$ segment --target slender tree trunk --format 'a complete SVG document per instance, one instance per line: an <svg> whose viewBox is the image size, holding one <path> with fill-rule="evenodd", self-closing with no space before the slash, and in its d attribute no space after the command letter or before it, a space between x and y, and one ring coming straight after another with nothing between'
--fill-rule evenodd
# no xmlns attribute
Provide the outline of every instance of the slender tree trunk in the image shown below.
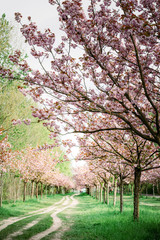
<svg viewBox="0 0 160 240"><path fill-rule="evenodd" d="M43 183L41 183L41 199L43 195Z"/></svg>
<svg viewBox="0 0 160 240"><path fill-rule="evenodd" d="M148 184L146 184L146 197L148 194Z"/></svg>
<svg viewBox="0 0 160 240"><path fill-rule="evenodd" d="M152 187L153 191L153 196L155 196L155 185L153 183Z"/></svg>
<svg viewBox="0 0 160 240"><path fill-rule="evenodd" d="M0 207L2 207L2 203L3 193L3 171L1 171L0 176Z"/></svg>
<svg viewBox="0 0 160 240"><path fill-rule="evenodd" d="M106 201L106 187L104 187L103 190L103 202L105 205Z"/></svg>
<svg viewBox="0 0 160 240"><path fill-rule="evenodd" d="M100 183L100 202L104 201L103 200L103 184Z"/></svg>
<svg viewBox="0 0 160 240"><path fill-rule="evenodd" d="M13 199L15 205L16 199L16 177L14 177L13 180Z"/></svg>
<svg viewBox="0 0 160 240"><path fill-rule="evenodd" d="M118 178L114 177L114 196L113 203L114 207L116 205L116 201L117 187L117 179Z"/></svg>
<svg viewBox="0 0 160 240"><path fill-rule="evenodd" d="M109 183L107 183L107 205L109 205Z"/></svg>
<svg viewBox="0 0 160 240"><path fill-rule="evenodd" d="M36 182L36 197L38 200L38 184L40 183Z"/></svg>
<svg viewBox="0 0 160 240"><path fill-rule="evenodd" d="M34 194L34 181L31 181L31 198L33 198Z"/></svg>
<svg viewBox="0 0 160 240"><path fill-rule="evenodd" d="M123 179L121 175L120 178L120 212L123 212Z"/></svg>
<svg viewBox="0 0 160 240"><path fill-rule="evenodd" d="M159 181L157 179L156 183L157 189L157 193L160 194Z"/></svg>
<svg viewBox="0 0 160 240"><path fill-rule="evenodd" d="M134 184L131 184L131 185L132 197L134 194Z"/></svg>
<svg viewBox="0 0 160 240"><path fill-rule="evenodd" d="M98 192L99 190L98 189L98 184L96 187L96 198L98 201L98 194L99 196Z"/></svg>
<svg viewBox="0 0 160 240"><path fill-rule="evenodd" d="M20 194L21 184L21 178L19 176L18 183L17 194L16 199L20 199L21 198Z"/></svg>
<svg viewBox="0 0 160 240"><path fill-rule="evenodd" d="M23 202L25 202L26 198L26 188L27 182L24 181L23 196Z"/></svg>
<svg viewBox="0 0 160 240"><path fill-rule="evenodd" d="M135 166L134 179L134 211L133 216L134 214L134 220L138 220L139 218L139 198L140 186L141 170L140 168L136 167Z"/></svg>

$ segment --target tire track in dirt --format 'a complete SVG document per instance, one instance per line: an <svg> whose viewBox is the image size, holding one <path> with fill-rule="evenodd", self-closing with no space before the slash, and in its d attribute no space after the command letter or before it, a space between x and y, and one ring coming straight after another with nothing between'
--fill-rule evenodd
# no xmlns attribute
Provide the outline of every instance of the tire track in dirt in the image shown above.
<svg viewBox="0 0 160 240"><path fill-rule="evenodd" d="M60 209L60 207L57 207L57 209L51 216L53 219L53 225L48 229L30 238L29 240L39 240L43 238L53 232L59 229L62 225L62 220L56 215L59 213L63 211L68 208L72 208L76 206L78 203L79 202L75 199L74 198L75 195L72 196L67 198L62 205ZM70 202L71 200L71 204Z"/></svg>
<svg viewBox="0 0 160 240"><path fill-rule="evenodd" d="M6 220L2 221L0 227L0 231L1 231L10 225L21 220L37 215L39 215L53 211L56 207L56 206L60 204L64 201L65 201L66 197L64 197L58 202L57 202L53 205L47 208L45 208L31 212L28 213L27 216L19 217L13 217L9 218Z"/></svg>

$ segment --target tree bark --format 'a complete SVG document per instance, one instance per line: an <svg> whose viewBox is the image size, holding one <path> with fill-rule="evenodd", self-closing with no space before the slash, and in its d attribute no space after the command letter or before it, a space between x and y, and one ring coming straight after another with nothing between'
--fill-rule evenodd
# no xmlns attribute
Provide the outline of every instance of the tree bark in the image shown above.
<svg viewBox="0 0 160 240"><path fill-rule="evenodd" d="M139 218L139 198L140 186L141 170L139 167L135 167L134 172L134 220L138 220Z"/></svg>
<svg viewBox="0 0 160 240"><path fill-rule="evenodd" d="M109 205L109 183L107 183L107 205Z"/></svg>
<svg viewBox="0 0 160 240"><path fill-rule="evenodd" d="M106 187L104 187L103 190L103 202L105 205L106 201Z"/></svg>
<svg viewBox="0 0 160 240"><path fill-rule="evenodd" d="M116 200L117 186L117 179L118 178L114 177L114 196L113 203L114 207L116 204Z"/></svg>
<svg viewBox="0 0 160 240"><path fill-rule="evenodd" d="M36 182L36 197L38 200L38 184L40 183Z"/></svg>
<svg viewBox="0 0 160 240"><path fill-rule="evenodd" d="M153 191L153 196L155 196L155 185L153 183L152 187Z"/></svg>
<svg viewBox="0 0 160 240"><path fill-rule="evenodd" d="M96 198L98 201L98 194L99 196L98 192L99 190L98 189L98 184L96 187Z"/></svg>
<svg viewBox="0 0 160 240"><path fill-rule="evenodd" d="M100 183L100 202L104 201L103 200L103 184Z"/></svg>
<svg viewBox="0 0 160 240"><path fill-rule="evenodd" d="M2 203L3 193L3 171L1 171L0 178L0 207L2 207Z"/></svg>
<svg viewBox="0 0 160 240"><path fill-rule="evenodd" d="M28 183L24 181L24 185L23 194L23 202L25 202L26 198L26 185Z"/></svg>
<svg viewBox="0 0 160 240"><path fill-rule="evenodd" d="M13 182L13 199L15 205L16 199L16 177L14 175Z"/></svg>
<svg viewBox="0 0 160 240"><path fill-rule="evenodd" d="M120 212L123 212L123 179L121 175L120 178Z"/></svg>
<svg viewBox="0 0 160 240"><path fill-rule="evenodd" d="M146 197L148 194L148 184L146 184Z"/></svg>
<svg viewBox="0 0 160 240"><path fill-rule="evenodd" d="M31 181L31 198L33 198L34 194L34 181Z"/></svg>
<svg viewBox="0 0 160 240"><path fill-rule="evenodd" d="M157 189L157 193L160 194L159 181L157 179L156 183Z"/></svg>
<svg viewBox="0 0 160 240"><path fill-rule="evenodd" d="M43 195L43 183L41 183L41 199Z"/></svg>

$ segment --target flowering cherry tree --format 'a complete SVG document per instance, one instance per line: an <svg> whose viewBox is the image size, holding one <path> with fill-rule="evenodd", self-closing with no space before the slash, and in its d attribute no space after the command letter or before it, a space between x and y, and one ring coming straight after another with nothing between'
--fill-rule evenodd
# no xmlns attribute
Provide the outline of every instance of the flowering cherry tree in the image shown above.
<svg viewBox="0 0 160 240"><path fill-rule="evenodd" d="M80 137L79 142L82 146L80 157L85 160L90 161L99 161L99 167L109 172L116 177L120 177L121 192L122 193L123 180L133 173L134 177L134 219L139 219L139 197L141 173L152 169L156 169L160 168L159 150L159 146L151 142L145 140L129 132L120 131L116 132L115 130L114 134L109 133L111 132L101 134L101 132L95 133L90 136L90 140L86 135L84 140ZM122 210L122 195L121 193L121 208Z"/></svg>
<svg viewBox="0 0 160 240"><path fill-rule="evenodd" d="M154 148L153 142L160 146L160 127L159 123L160 103L160 73L159 69L160 59L159 53L160 45L160 34L159 30L160 22L160 4L159 0L152 1L150 0L114 0L90 0L88 6L87 10L83 8L82 0L67 0L63 1L55 0L49 0L50 4L57 8L61 25L61 29L65 32L61 42L58 46L54 46L55 39L55 35L49 28L43 33L39 31L37 25L29 18L29 24L23 24L21 13L16 13L16 20L21 23L21 31L26 40L31 47L31 53L39 62L44 72L31 70L27 63L19 61L20 57L18 52L9 58L25 72L25 77L21 78L31 87L21 91L31 95L35 101L43 102L42 97L44 93L48 93L51 97L45 101L45 107L43 109L33 108L33 115L41 120L46 120L46 125L52 132L52 138L59 132L89 133L102 132L114 130L121 131L127 130L135 134L143 139L143 143L149 141L149 148ZM0 68L1 76L7 76L14 79L12 72L2 67ZM45 59L50 61L50 69L45 67ZM81 53L78 57L77 51ZM136 146L139 146L139 139Z"/></svg>
<svg viewBox="0 0 160 240"><path fill-rule="evenodd" d="M9 144L7 136L3 137L2 138L3 133L3 129L4 128L0 127L0 207L2 206L2 202L3 188L3 173L7 171L8 170L7 168L7 164L6 164L12 156L11 147L10 142Z"/></svg>

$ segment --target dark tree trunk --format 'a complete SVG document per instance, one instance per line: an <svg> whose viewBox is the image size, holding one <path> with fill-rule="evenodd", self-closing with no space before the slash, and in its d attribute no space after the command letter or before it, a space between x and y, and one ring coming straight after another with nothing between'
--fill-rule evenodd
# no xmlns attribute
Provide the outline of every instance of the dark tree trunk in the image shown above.
<svg viewBox="0 0 160 240"><path fill-rule="evenodd" d="M146 184L146 197L148 194L148 184Z"/></svg>
<svg viewBox="0 0 160 240"><path fill-rule="evenodd" d="M156 183L157 189L157 193L160 194L159 182L158 179Z"/></svg>
<svg viewBox="0 0 160 240"><path fill-rule="evenodd" d="M25 202L26 198L26 188L27 182L24 181L24 185L23 194L23 202Z"/></svg>
<svg viewBox="0 0 160 240"><path fill-rule="evenodd" d="M103 190L103 202L105 205L106 201L106 187L104 187Z"/></svg>
<svg viewBox="0 0 160 240"><path fill-rule="evenodd" d="M36 182L36 197L38 200L38 184L40 183Z"/></svg>
<svg viewBox="0 0 160 240"><path fill-rule="evenodd" d="M43 195L43 183L41 183L41 199Z"/></svg>
<svg viewBox="0 0 160 240"><path fill-rule="evenodd" d="M120 178L120 212L123 212L123 179L121 175Z"/></svg>
<svg viewBox="0 0 160 240"><path fill-rule="evenodd" d="M135 167L134 178L134 220L138 220L139 218L139 198L140 186L141 170L139 167Z"/></svg>
<svg viewBox="0 0 160 240"><path fill-rule="evenodd" d="M153 183L152 187L153 191L153 196L155 196L155 185Z"/></svg>

